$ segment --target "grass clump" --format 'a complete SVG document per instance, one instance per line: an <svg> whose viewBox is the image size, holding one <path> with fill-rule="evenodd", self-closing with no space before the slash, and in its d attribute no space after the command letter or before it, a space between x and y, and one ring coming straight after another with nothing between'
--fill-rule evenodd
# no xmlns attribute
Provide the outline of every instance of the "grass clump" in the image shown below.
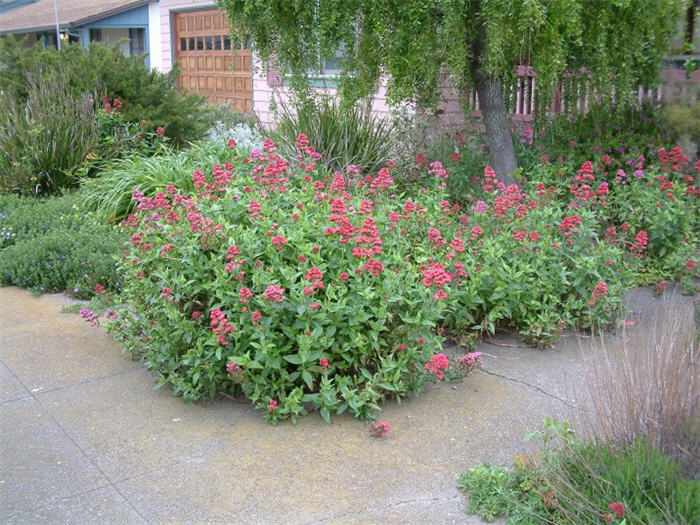
<svg viewBox="0 0 700 525"><path fill-rule="evenodd" d="M271 136L282 156L289 160L294 159L298 153L297 136L303 133L320 153L324 154L319 161L326 165L331 171L341 171L350 165L357 165L366 173L376 173L390 157L395 136L393 123L389 120L375 117L368 106L356 106L348 108L327 99L298 102L291 106L282 105L280 109L280 117Z"/></svg>
<svg viewBox="0 0 700 525"><path fill-rule="evenodd" d="M171 185L189 191L194 191L192 175L195 169L210 167L217 163L224 163L234 155L233 150L228 149L224 143L196 142L190 149L178 151L170 150L154 157L138 156L116 160L107 167L99 177L85 181L81 189L81 205L96 212L97 216L106 221L118 221L126 217L135 208L131 193L136 189L147 195L153 195Z"/></svg>

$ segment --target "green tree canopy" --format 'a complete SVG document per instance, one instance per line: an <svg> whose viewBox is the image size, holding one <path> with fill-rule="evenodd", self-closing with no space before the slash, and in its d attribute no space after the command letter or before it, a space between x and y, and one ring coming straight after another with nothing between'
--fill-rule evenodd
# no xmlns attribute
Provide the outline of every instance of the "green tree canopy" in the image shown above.
<svg viewBox="0 0 700 525"><path fill-rule="evenodd" d="M687 0L288 0L218 0L239 34L249 35L253 51L265 62L274 61L281 67L292 72L292 85L301 90L306 86L304 78L308 72L318 70L322 58L331 58L340 48L346 55L340 86L343 99L350 102L375 93L380 78L387 78L389 101L410 101L424 107L433 106L439 101L442 83L449 77L462 94L475 87L480 99L490 147L497 173L506 174L516 168L509 123L503 102L502 85L512 80L516 64L530 64L537 73L537 107L547 107L557 81L567 72L580 72L584 67L593 89L602 94L615 92L619 101L629 100L639 83L651 83L656 80L661 59L667 51L671 37L680 31L680 19Z"/></svg>

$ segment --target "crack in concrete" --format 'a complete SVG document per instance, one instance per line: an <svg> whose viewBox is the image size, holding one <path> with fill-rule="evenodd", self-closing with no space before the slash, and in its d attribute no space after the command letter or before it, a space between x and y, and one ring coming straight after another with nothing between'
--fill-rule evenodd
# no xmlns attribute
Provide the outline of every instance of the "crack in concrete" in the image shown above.
<svg viewBox="0 0 700 525"><path fill-rule="evenodd" d="M538 386L530 384L525 381L502 374L496 372L492 372L482 368L477 370L479 371L493 376L499 377L511 382L525 386L539 392L544 395L560 402L571 408L577 409L578 407L572 404L566 400L560 397L550 393Z"/></svg>

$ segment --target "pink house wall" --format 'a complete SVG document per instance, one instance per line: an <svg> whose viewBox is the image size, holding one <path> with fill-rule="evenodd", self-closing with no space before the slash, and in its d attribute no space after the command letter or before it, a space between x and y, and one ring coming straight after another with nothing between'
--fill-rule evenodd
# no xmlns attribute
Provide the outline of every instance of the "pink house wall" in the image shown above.
<svg viewBox="0 0 700 525"><path fill-rule="evenodd" d="M281 79L264 72L261 62L253 57L252 85L253 109L263 125L268 127L272 124L274 117L272 109L274 100L277 104L289 101L289 90L281 84ZM173 65L172 33L171 22L173 11L216 7L212 0L160 0L159 4L160 12L160 28L163 71L170 71ZM385 86L381 85L373 99L373 109L377 115L388 115L391 111L386 99L386 91ZM335 95L337 90L332 88L318 90L330 95Z"/></svg>

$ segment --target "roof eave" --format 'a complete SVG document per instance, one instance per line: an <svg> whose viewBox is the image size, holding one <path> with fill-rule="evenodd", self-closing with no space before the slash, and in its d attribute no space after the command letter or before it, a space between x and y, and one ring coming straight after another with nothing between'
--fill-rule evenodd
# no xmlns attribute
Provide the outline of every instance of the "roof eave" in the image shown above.
<svg viewBox="0 0 700 525"><path fill-rule="evenodd" d="M137 0L132 3L107 11L81 19L69 22L66 27L74 28L122 13L151 3L154 0Z"/></svg>
<svg viewBox="0 0 700 525"><path fill-rule="evenodd" d="M48 25L44 26L32 26L28 27L5 30L0 30L0 36L4 36L12 34L16 34L31 33L49 31L55 31L56 27L55 25ZM68 25L64 24L59 24L59 30L66 30L71 28Z"/></svg>
<svg viewBox="0 0 700 525"><path fill-rule="evenodd" d="M150 3L155 0L137 0L129 4L80 19L67 22L59 23L59 30L65 30L74 29L83 25L87 24L137 8ZM49 30L55 30L56 26L54 24L42 26L32 26L10 29L0 30L0 35L6 35L20 33L28 33L39 32Z"/></svg>

